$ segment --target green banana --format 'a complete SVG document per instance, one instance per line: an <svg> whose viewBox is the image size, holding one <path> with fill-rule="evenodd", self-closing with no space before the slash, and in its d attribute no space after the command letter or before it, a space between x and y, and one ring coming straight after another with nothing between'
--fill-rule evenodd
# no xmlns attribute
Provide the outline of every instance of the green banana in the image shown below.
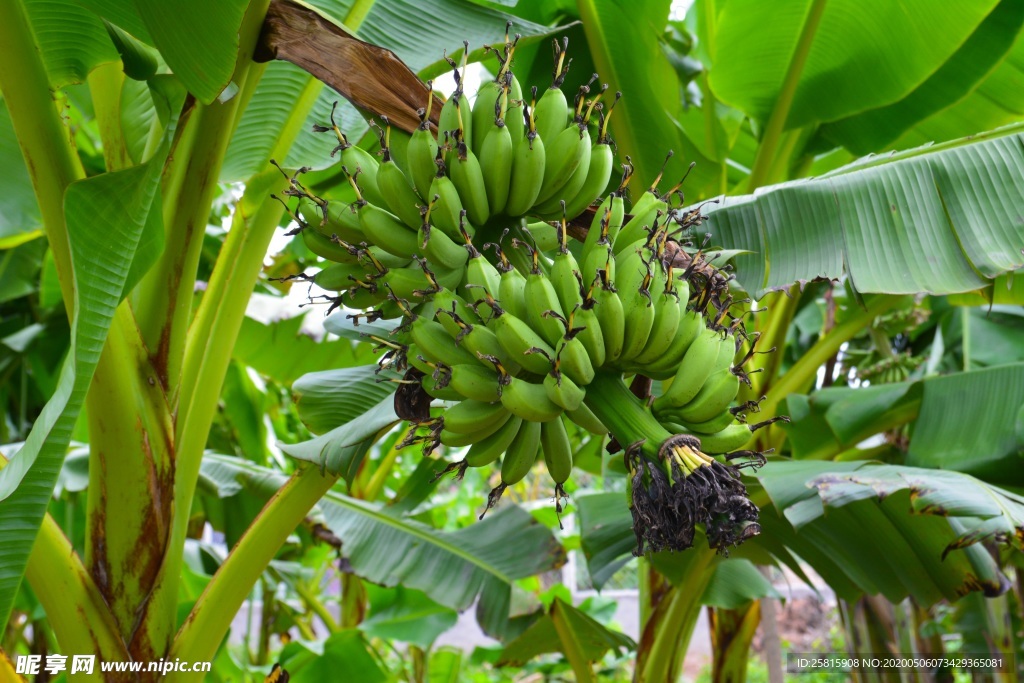
<svg viewBox="0 0 1024 683"><path fill-rule="evenodd" d="M564 319L564 315L553 285L548 276L541 272L539 264L539 252L527 245L533 259L533 268L527 276L524 290L527 312L527 322L535 330L553 347L564 335L564 328L559 318ZM555 316L547 315L547 311L555 311Z"/></svg>
<svg viewBox="0 0 1024 683"><path fill-rule="evenodd" d="M720 350L720 333L707 327L692 343L686 352L676 371L672 382L660 397L655 400L653 406L656 411L681 407L687 404L697 395L712 372Z"/></svg>
<svg viewBox="0 0 1024 683"><path fill-rule="evenodd" d="M528 474L536 461L540 446L541 424L534 422L525 422L521 425L518 433L509 446L502 461L501 472L501 486L508 486L519 482Z"/></svg>
<svg viewBox="0 0 1024 683"><path fill-rule="evenodd" d="M735 423L712 435L697 435L700 440L702 452L709 454L718 454L729 453L743 448L751 437L751 431L747 425Z"/></svg>
<svg viewBox="0 0 1024 683"><path fill-rule="evenodd" d="M647 376L661 380L668 379L674 376L676 369L694 340L703 333L705 326L704 316L694 311L686 310L687 302L681 296L679 304L681 315L679 326L670 346L659 358L652 360L645 360L644 370ZM635 364L639 364L639 359L634 359Z"/></svg>
<svg viewBox="0 0 1024 683"><path fill-rule="evenodd" d="M717 372L708 378L701 390L689 403L679 409L678 413L685 422L704 422L727 410L739 391L739 378L727 369Z"/></svg>
<svg viewBox="0 0 1024 683"><path fill-rule="evenodd" d="M411 181L393 159L390 146L391 126L387 125L385 136L382 146L383 156L377 175L378 187L383 195L388 209L402 220L409 228L416 230L421 224L420 204L421 200L413 186Z"/></svg>
<svg viewBox="0 0 1024 683"><path fill-rule="evenodd" d="M615 105L621 97L621 92L617 92L616 97L607 114L601 113L598 137L592 148L589 165L584 181L579 190L571 200L567 202L566 212L568 216L575 216L580 214L597 199L603 195L608 184L614 164L614 156L611 146L611 140L607 132L608 123Z"/></svg>
<svg viewBox="0 0 1024 683"><path fill-rule="evenodd" d="M324 290L341 291L350 288L353 284L354 279L365 280L367 274L364 268L358 264L347 264L337 263L326 267L313 276L313 282Z"/></svg>
<svg viewBox="0 0 1024 683"><path fill-rule="evenodd" d="M509 411L500 403L487 403L468 399L459 402L444 411L442 416L444 428L452 432L463 434L479 433L496 424L499 426L507 420Z"/></svg>
<svg viewBox="0 0 1024 683"><path fill-rule="evenodd" d="M568 248L565 218L563 217L558 232L560 244L553 258L550 270L550 278L558 301L565 315L571 318L575 310L582 305L582 298L579 282L577 278L580 269L574 257Z"/></svg>
<svg viewBox="0 0 1024 683"><path fill-rule="evenodd" d="M514 417L505 410L504 415L495 421L490 421L476 429L465 432L456 432L443 427L440 433L441 442L447 446L454 447L470 446L476 443L486 440L499 431Z"/></svg>
<svg viewBox="0 0 1024 683"><path fill-rule="evenodd" d="M580 188L571 189L569 183L576 184L574 177L579 167L588 168L591 151L591 143L585 127L573 124L561 132L546 148L545 170L543 186L532 213L545 218L560 217L560 201L574 196Z"/></svg>
<svg viewBox="0 0 1024 683"><path fill-rule="evenodd" d="M655 302L655 321L646 345L640 353L631 362L636 365L643 366L660 358L670 349L677 338L689 292L688 284L684 281L676 281L671 265L666 273L666 286Z"/></svg>
<svg viewBox="0 0 1024 683"><path fill-rule="evenodd" d="M501 259L497 267L501 273L499 282L498 295L498 302L511 314L521 319L526 319L525 289L526 279L505 257L503 253L500 253Z"/></svg>
<svg viewBox="0 0 1024 683"><path fill-rule="evenodd" d="M551 223L544 221L530 222L524 226L523 231L528 234L536 248L544 252L548 252L557 248L559 243L557 230Z"/></svg>
<svg viewBox="0 0 1024 683"><path fill-rule="evenodd" d="M564 409L574 411L579 409L585 396L585 391L563 373L553 371L544 376L543 384L548 396L552 402Z"/></svg>
<svg viewBox="0 0 1024 683"><path fill-rule="evenodd" d="M452 182L458 191L460 199L467 212L467 217L473 225L482 225L486 223L492 212L496 212L489 203L489 197L486 185L486 179L480 162L476 155L470 150L459 132L454 145L446 160Z"/></svg>
<svg viewBox="0 0 1024 683"><path fill-rule="evenodd" d="M430 115L433 102L432 82L428 82L428 107L417 110L421 123L411 136L407 151L407 155L410 173L415 189L424 200L429 200L429 192L436 170L434 162L438 149L438 144L430 127Z"/></svg>
<svg viewBox="0 0 1024 683"><path fill-rule="evenodd" d="M429 192L429 196L434 205L431 212L433 225L439 228L454 240L462 239L463 229L471 235L473 231L471 227L465 224L463 218L465 211L458 191L451 179L446 174L446 166L439 149L438 156L434 159L437 170Z"/></svg>
<svg viewBox="0 0 1024 683"><path fill-rule="evenodd" d="M542 422L555 419L561 414L562 408L550 399L543 384L534 383L524 379L506 376L504 385L501 392L501 405L514 414L526 420L533 422Z"/></svg>
<svg viewBox="0 0 1024 683"><path fill-rule="evenodd" d="M486 199L492 213L496 215L505 213L510 190L513 158L512 142L509 130L502 118L498 118L490 127L483 140L480 155L484 169L483 180L486 190Z"/></svg>
<svg viewBox="0 0 1024 683"><path fill-rule="evenodd" d="M534 374L543 375L550 371L554 352L550 345L524 321L501 308L496 302L489 302L492 307L493 315L488 324L494 331L503 349L524 368Z"/></svg>
<svg viewBox="0 0 1024 683"><path fill-rule="evenodd" d="M414 230L410 230L398 217L375 205L363 200L358 210L361 227L367 238L382 249L396 256L409 258L418 251L417 234Z"/></svg>
<svg viewBox="0 0 1024 683"><path fill-rule="evenodd" d="M600 435L607 434L608 430L596 415L590 409L584 402L577 410L567 410L565 415L573 422L585 430L593 434Z"/></svg>
<svg viewBox="0 0 1024 683"><path fill-rule="evenodd" d="M355 263L359 260L355 249L341 244L325 236L310 227L301 231L302 239L307 248L316 255L334 262L348 264Z"/></svg>
<svg viewBox="0 0 1024 683"><path fill-rule="evenodd" d="M596 302L596 314L599 322L605 349L605 364L617 361L623 350L625 334L625 315L622 302L608 278L606 270L602 270L598 272L601 279L600 285L594 288L594 298Z"/></svg>
<svg viewBox="0 0 1024 683"><path fill-rule="evenodd" d="M577 385L584 386L593 380L595 371L592 361L586 349L580 340L573 336L567 339L563 338L556 351L556 364L562 372L573 380Z"/></svg>
<svg viewBox="0 0 1024 683"><path fill-rule="evenodd" d="M568 38L564 38L563 43L559 46L558 39L553 39L553 47L555 63L552 83L537 102L534 114L538 135L547 143L553 141L558 134L565 129L569 121L569 108L567 99L561 87L569 68L569 64L565 60Z"/></svg>
<svg viewBox="0 0 1024 683"><path fill-rule="evenodd" d="M464 245L457 243L443 231L435 229L429 224L429 214L421 226L417 234L418 252L424 255L429 261L450 269L462 268L466 263L469 257Z"/></svg>
<svg viewBox="0 0 1024 683"><path fill-rule="evenodd" d="M410 334L413 341L428 360L450 366L461 364L480 364L479 359L469 351L456 345L453 339L439 322L427 319L423 316L417 316L410 325Z"/></svg>
<svg viewBox="0 0 1024 683"><path fill-rule="evenodd" d="M483 402L496 402L500 400L500 393L499 374L493 370L476 365L457 365L450 368L449 386L467 398Z"/></svg>
<svg viewBox="0 0 1024 683"><path fill-rule="evenodd" d="M725 410L709 420L700 422L695 422L685 421L680 418L678 421L690 431L699 436L704 435L712 435L721 431L733 423L736 419L734 415L729 410Z"/></svg>
<svg viewBox="0 0 1024 683"><path fill-rule="evenodd" d="M357 212L358 207L338 201L332 200L326 202L326 210L309 202L300 202L298 213L307 224L317 232L327 238L337 235L340 239L353 244L358 244L365 239Z"/></svg>
<svg viewBox="0 0 1024 683"><path fill-rule="evenodd" d="M544 141L537 132L534 117L535 109L531 109L529 113L530 121L529 132L514 146L508 196L505 211L508 216L515 217L526 214L533 207L543 186L546 157L546 150ZM536 88L534 88L534 98L536 95Z"/></svg>
<svg viewBox="0 0 1024 683"><path fill-rule="evenodd" d="M465 456L465 462L470 467L481 467L491 464L508 449L518 433L523 423L521 418L512 416L505 424L490 436L473 444Z"/></svg>
<svg viewBox="0 0 1024 683"><path fill-rule="evenodd" d="M542 423L540 438L543 455L548 472L554 482L560 486L570 477L573 466L573 452L567 431L564 422L560 419Z"/></svg>

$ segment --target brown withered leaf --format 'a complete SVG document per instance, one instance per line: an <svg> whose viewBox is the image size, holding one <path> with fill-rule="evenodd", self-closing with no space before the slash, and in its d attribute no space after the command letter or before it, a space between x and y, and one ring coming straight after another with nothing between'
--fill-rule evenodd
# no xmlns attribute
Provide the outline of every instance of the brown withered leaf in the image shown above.
<svg viewBox="0 0 1024 683"><path fill-rule="evenodd" d="M429 92L427 87L408 66L389 50L363 41L309 7L289 0L271 0L254 56L254 61L263 62L280 59L296 65L331 87L357 107L378 116L386 116L394 126L408 132L414 131L419 125L417 110L425 105ZM442 103L436 96L431 111L431 122L436 126Z"/></svg>

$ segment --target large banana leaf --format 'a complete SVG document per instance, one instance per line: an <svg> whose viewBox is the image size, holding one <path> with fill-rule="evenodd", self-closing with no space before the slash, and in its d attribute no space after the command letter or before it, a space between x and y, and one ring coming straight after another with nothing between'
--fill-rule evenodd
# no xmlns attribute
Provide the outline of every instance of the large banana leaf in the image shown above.
<svg viewBox="0 0 1024 683"><path fill-rule="evenodd" d="M718 198L719 204L709 204L706 229L722 247L750 250L735 257L739 282L757 298L769 290L819 278L838 279L845 269L860 292L944 294L976 290L996 276L1024 266L1024 124L1017 125L933 147L924 147L885 157L868 157L819 178L768 186L751 195Z"/></svg>
<svg viewBox="0 0 1024 683"><path fill-rule="evenodd" d="M0 249L9 249L42 235L42 222L38 205L33 191L31 182L6 105L0 97L0 185L5 189L0 195Z"/></svg>
<svg viewBox="0 0 1024 683"><path fill-rule="evenodd" d="M1024 119L1024 33L1018 33L1015 44L1004 58L969 95L949 105L913 127L892 146L896 149L907 149L931 142L942 142L966 136L981 130L991 130Z"/></svg>
<svg viewBox="0 0 1024 683"><path fill-rule="evenodd" d="M159 182L174 126L169 126L160 152L143 165L71 183L65 193L64 209L72 260L75 289L74 312L69 353L61 371L59 386L34 424L25 444L0 474L0 528L5 529L5 542L0 548L0 619L6 622L30 552L60 470L68 444L124 288L140 265L133 262L136 250L145 232L163 229L158 198Z"/></svg>
<svg viewBox="0 0 1024 683"><path fill-rule="evenodd" d="M752 495L761 499L761 534L738 547L733 555L755 558L766 550L781 563L796 568L795 556L808 563L843 599L854 599L864 593L880 593L895 603L910 595L925 606L975 590L996 593L1006 585L991 557L977 542L991 536L1005 541L1024 520L1021 499L1014 494L986 484L964 474L864 463L844 463L777 460L762 468L748 485ZM605 538L631 536L631 517L622 505L617 515L604 515L599 529ZM581 498L581 543L586 551L596 527L587 518L598 507ZM699 551L691 550L677 556L655 556L656 563L671 575L672 565ZM600 565L587 564L597 576L607 571ZM596 556L608 563L609 557L588 552L588 563Z"/></svg>
<svg viewBox="0 0 1024 683"><path fill-rule="evenodd" d="M871 110L824 126L821 133L859 155L887 149L899 137L917 123L955 103L970 92L1000 64L1021 35L1021 28L1024 24L1024 5L1016 0L1002 0L960 47L955 54L909 95L890 105ZM964 131L961 135L1002 126L1006 121L996 121L987 126L987 121L974 119L972 128ZM960 136L949 136L930 139L940 141Z"/></svg>
<svg viewBox="0 0 1024 683"><path fill-rule="evenodd" d="M701 157L697 149L686 140L677 121L684 113L680 95L682 85L660 42L667 23L670 4L667 0L647 0L625 3L608 0L576 0L590 52L601 81L609 83L611 92L621 91L624 97L617 105L611 124L621 158L628 154L636 167L637 179L634 184L644 188L652 184L670 149L676 153L665 168L665 186L681 178L691 160L698 162L687 182L687 189L697 195L719 177L720 170L717 164Z"/></svg>
<svg viewBox="0 0 1024 683"><path fill-rule="evenodd" d="M758 0L734 0L718 4L717 27L712 57L711 86L719 98L761 121L767 121L785 87L796 85L787 123L791 127L834 120L898 101L928 78L957 51L996 5L995 0L982 1L958 0L944 3L940 13L929 0L909 0L895 4L886 0L807 0L769 4ZM791 64L805 57L803 69L792 73Z"/></svg>
<svg viewBox="0 0 1024 683"><path fill-rule="evenodd" d="M116 50L100 18L72 0L27 0L26 5L27 14L35 37L38 43L52 88L59 88L69 84L83 82L93 68L103 63L115 61L119 58Z"/></svg>
<svg viewBox="0 0 1024 683"><path fill-rule="evenodd" d="M1024 436L1020 431L1019 416L1024 408L1024 362L907 382L858 388L836 387L822 389L808 396L794 395L787 396L787 412L793 421L784 427L795 458L802 459L830 459L872 436L915 420L907 461L908 465L964 472L998 484L1017 485L1024 483L1020 465Z"/></svg>
<svg viewBox="0 0 1024 683"><path fill-rule="evenodd" d="M331 490L317 505L327 527L341 540L344 554L355 574L369 581L386 586L398 585L421 590L438 603L459 611L467 609L479 598L478 613L483 627L490 633L500 633L509 616L511 585L515 580L559 568L565 561L565 551L548 530L523 509L514 505L505 505L490 513L484 520L454 532L441 531L403 516L395 509L355 499ZM207 489L229 496L243 489L268 497L288 479L285 475L234 457L208 454L202 462L202 480Z"/></svg>

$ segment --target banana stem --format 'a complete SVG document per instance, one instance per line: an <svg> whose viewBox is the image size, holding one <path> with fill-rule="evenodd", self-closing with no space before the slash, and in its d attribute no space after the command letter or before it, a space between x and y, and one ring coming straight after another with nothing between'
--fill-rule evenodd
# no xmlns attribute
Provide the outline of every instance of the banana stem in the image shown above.
<svg viewBox="0 0 1024 683"><path fill-rule="evenodd" d="M585 400L586 404L610 431L624 448L643 440L641 451L649 461L662 465L657 455L661 445L672 436L629 389L619 374L604 373L598 372L588 388Z"/></svg>

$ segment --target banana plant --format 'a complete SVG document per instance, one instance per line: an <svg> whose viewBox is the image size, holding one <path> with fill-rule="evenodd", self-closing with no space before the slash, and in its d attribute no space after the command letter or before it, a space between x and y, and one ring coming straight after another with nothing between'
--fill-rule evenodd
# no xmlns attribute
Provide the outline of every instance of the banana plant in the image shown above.
<svg viewBox="0 0 1024 683"><path fill-rule="evenodd" d="M363 550L388 526L432 541L418 551L479 565L479 544L450 542L334 489L339 477L354 482L367 450L396 421L385 396L365 419L322 402L306 414L325 434L287 449L301 464L286 480L266 473L268 502L216 573L177 634L175 620L190 513L205 466L228 464L204 455L221 393L271 237L285 217L276 196L291 187L278 168L329 167L329 155L308 130L329 120L336 97L294 64L253 61L269 3L180 4L172 11L144 3L13 2L0 6L0 84L5 112L0 131L20 144L22 163L4 145L16 189L0 224L4 247L32 250L44 234L71 329L68 357L24 445L0 473L0 526L8 530L0 556L0 614L8 615L24 573L39 598L65 652L98 652L108 660L213 656L235 612L290 533L318 503L340 540ZM854 154L884 150L895 140L952 139L969 133L955 109L999 90L1013 67L1021 20L1008 0L959 6L927 31L917 31L933 17L924 5L897 16L878 3L872 22L847 32L842 4L810 0L775 18L754 2L697 2L687 25L669 27L666 3L640 3L627 14L615 3L579 0L575 12L521 7L520 32L537 37L575 16L589 49L577 65L592 63L625 97L611 129L644 178L655 177L668 139L678 142L668 173L681 176L684 159L699 158L692 198L759 191L747 199L721 201L706 223L720 246L749 251L735 258L739 281L758 302L755 326L775 355L763 357L752 392L769 396L761 411L774 416L789 396L812 386L818 370L865 327L906 301L893 293L1000 293L1000 277L1021 266L1018 225L1020 148L1015 129L837 169ZM817 562L846 595L877 591L900 599L922 575L921 598L955 597L961 587L997 587L1000 575L969 537L942 520L882 509L855 487L848 525L892 515L895 539L912 549L922 573L877 584L853 562L846 571L807 540L832 534L811 497L787 504L768 476L806 478L808 472L779 461L751 485L766 523L750 559ZM313 4L320 14L395 53L425 78L441 73L440 49L500 41L510 15L473 4L374 2L345 6L324 0ZM650 608L638 655L638 680L664 680L677 669L696 615L726 564L705 550L651 562L671 585L704 586L699 592L668 588ZM798 361L788 362L783 350L805 297L765 294L770 289L845 275L856 289L849 298L879 292L834 321ZM46 509L72 433L87 434L90 454L87 537L80 557ZM198 271L218 181L243 183L225 240L202 286ZM91 150L79 127L55 107L53 93L75 104L73 83L85 83L98 137ZM336 377L305 378L296 388L305 397L343 388L369 393L366 382ZM695 57L703 68L688 71L674 42L692 27L698 39ZM543 563L464 585L453 605L466 606L476 586L539 570ZM1019 116L1019 102L1011 101L984 119L985 131ZM508 602L500 597L481 618L497 629L508 619ZM868 48L893 31L916 37L879 55ZM881 58L894 72L881 87L862 77ZM362 131L356 107L342 107L338 116L348 131ZM761 439L760 446L782 448L788 434L779 428ZM411 572L401 578L427 590L437 578ZM938 549L958 543L945 566L936 567ZM764 186L812 174L829 173L818 180ZM932 260L915 259L917 244L935 250ZM890 490L905 491L885 472L876 475ZM524 42L521 67L532 70L531 48ZM416 105L390 104L412 120ZM419 20L426 10L437 20L432 31ZM560 608L549 615L556 630L565 617ZM1020 525L1013 515L995 516L1004 526ZM532 531L534 551L549 539ZM377 101L350 94L361 107ZM910 545L921 533L929 545Z"/></svg>

